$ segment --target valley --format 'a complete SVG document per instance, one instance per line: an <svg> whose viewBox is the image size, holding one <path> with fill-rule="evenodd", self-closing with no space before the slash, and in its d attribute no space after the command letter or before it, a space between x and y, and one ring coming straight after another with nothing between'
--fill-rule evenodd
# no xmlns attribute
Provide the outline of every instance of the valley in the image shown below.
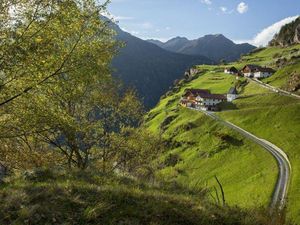
<svg viewBox="0 0 300 225"><path fill-rule="evenodd" d="M221 59L229 61L233 61L237 59L243 54L248 53L256 47L246 44L236 44L222 35L208 35L196 41L188 41L189 45L186 48L194 51L193 52L183 51L177 51L172 48L178 44L178 39L171 40L171 48L165 47L154 41L146 41L136 37L124 31L116 24L111 24L116 33L116 39L121 42L124 46L112 62L113 72L114 76L122 80L126 87L134 87L147 110L155 106L159 100L160 97L172 87L174 81L181 78L186 70L195 65L209 65L218 64ZM179 43L179 47L183 49L182 43ZM228 58L225 56L231 56Z"/></svg>
<svg viewBox="0 0 300 225"><path fill-rule="evenodd" d="M236 2L211 0L181 1L122 0L112 1L82 0L17 0L0 0L0 225L210 225L300 225L300 31L299 2L275 4L273 0Z"/></svg>

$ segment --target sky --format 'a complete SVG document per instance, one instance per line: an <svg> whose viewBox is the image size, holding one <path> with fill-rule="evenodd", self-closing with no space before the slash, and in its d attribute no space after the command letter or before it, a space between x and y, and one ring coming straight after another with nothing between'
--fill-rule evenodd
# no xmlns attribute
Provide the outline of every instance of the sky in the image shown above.
<svg viewBox="0 0 300 225"><path fill-rule="evenodd" d="M282 25L292 21L300 14L300 0L111 0L108 9L110 16L114 18L122 29L134 35L143 39L157 39L163 41L179 36L186 37L189 39L195 39L203 36L207 34L222 34L229 38L237 43L248 42L257 46L265 45L280 28Z"/></svg>

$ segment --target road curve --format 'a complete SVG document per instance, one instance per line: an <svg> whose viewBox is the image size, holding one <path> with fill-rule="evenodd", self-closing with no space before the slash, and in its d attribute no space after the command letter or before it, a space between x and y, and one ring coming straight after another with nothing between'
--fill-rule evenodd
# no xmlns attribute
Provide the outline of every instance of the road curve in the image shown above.
<svg viewBox="0 0 300 225"><path fill-rule="evenodd" d="M300 96L296 94L280 89L265 83L255 78L249 78L247 79L253 82L254 82L262 87L270 90L278 94L290 97L294 97L295 98L300 99Z"/></svg>
<svg viewBox="0 0 300 225"><path fill-rule="evenodd" d="M291 164L285 152L273 144L263 139L261 139L249 132L227 121L222 120L220 117L211 112L200 110L196 110L202 112L208 116L220 122L226 126L236 131L245 137L253 141L268 151L276 160L278 165L279 171L277 181L270 204L270 210L282 209L284 206L286 201L288 189L291 174ZM194 110L196 109L190 108Z"/></svg>

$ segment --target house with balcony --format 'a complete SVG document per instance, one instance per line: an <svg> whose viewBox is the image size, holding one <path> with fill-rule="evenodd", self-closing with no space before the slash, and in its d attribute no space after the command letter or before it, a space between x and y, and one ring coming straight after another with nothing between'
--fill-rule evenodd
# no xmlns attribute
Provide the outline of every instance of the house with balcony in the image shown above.
<svg viewBox="0 0 300 225"><path fill-rule="evenodd" d="M264 78L272 76L275 72L272 68L257 66L259 65L249 65L251 64L244 66L245 67L241 70L242 72L245 77L254 78Z"/></svg>
<svg viewBox="0 0 300 225"><path fill-rule="evenodd" d="M181 99L180 104L185 107L188 107L197 109L213 111L217 111L220 109L218 105L223 102L227 100L226 96L221 94L214 94L209 91L210 90L200 89L187 89Z"/></svg>

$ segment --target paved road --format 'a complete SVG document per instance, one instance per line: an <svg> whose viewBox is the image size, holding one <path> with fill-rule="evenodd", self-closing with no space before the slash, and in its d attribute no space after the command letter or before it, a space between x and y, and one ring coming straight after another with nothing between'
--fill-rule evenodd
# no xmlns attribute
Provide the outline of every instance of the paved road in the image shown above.
<svg viewBox="0 0 300 225"><path fill-rule="evenodd" d="M220 122L226 126L235 130L245 137L253 141L261 146L271 153L276 160L278 164L279 172L277 182L273 193L272 200L270 203L270 207L272 210L277 209L281 209L284 207L287 196L291 170L291 165L289 161L288 156L284 153L285 152L273 144L263 139L259 138L247 131L227 121L222 120L222 119L213 113L208 111L196 110L203 112L208 116ZM190 108L194 110L196 109Z"/></svg>
<svg viewBox="0 0 300 225"><path fill-rule="evenodd" d="M254 78L247 78L251 81L254 82L264 88L268 89L281 95L288 96L288 97L292 97L296 98L300 100L300 96L290 92L274 87L261 81Z"/></svg>

